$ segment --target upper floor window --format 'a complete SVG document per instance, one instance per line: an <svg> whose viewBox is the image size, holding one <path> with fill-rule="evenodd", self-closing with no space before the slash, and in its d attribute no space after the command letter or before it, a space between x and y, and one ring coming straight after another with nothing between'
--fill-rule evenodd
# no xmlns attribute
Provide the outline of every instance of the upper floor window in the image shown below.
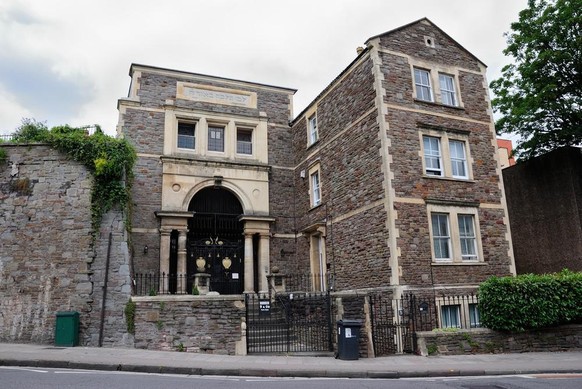
<svg viewBox="0 0 582 389"><path fill-rule="evenodd" d="M424 152L425 164L425 170L426 174L431 175L441 176L443 175L441 150L440 139L436 137L424 136L423 139Z"/></svg>
<svg viewBox="0 0 582 389"><path fill-rule="evenodd" d="M239 154L252 155L252 129L246 128L237 128L237 153Z"/></svg>
<svg viewBox="0 0 582 389"><path fill-rule="evenodd" d="M313 144L318 141L319 137L318 131L317 120L317 115L314 113L313 115L309 117L308 121L309 137L310 144Z"/></svg>
<svg viewBox="0 0 582 389"><path fill-rule="evenodd" d="M430 78L430 72L424 69L414 68L414 76L416 91L416 98L420 100L428 101L433 102L431 83Z"/></svg>
<svg viewBox="0 0 582 389"><path fill-rule="evenodd" d="M441 96L441 102L446 105L457 106L457 102L455 85L453 76L446 74L439 74L439 80Z"/></svg>
<svg viewBox="0 0 582 389"><path fill-rule="evenodd" d="M196 124L191 122L178 122L178 132L177 147L185 149L195 149L196 144L196 140L195 135Z"/></svg>
<svg viewBox="0 0 582 389"><path fill-rule="evenodd" d="M209 125L208 128L208 150L211 151L224 152L224 132L225 128L223 126Z"/></svg>
<svg viewBox="0 0 582 389"><path fill-rule="evenodd" d="M424 174L431 176L452 178L459 179L469 179L470 175L468 160L468 144L463 135L454 134L460 139L451 139L446 132L432 131L427 131L431 135L422 135L422 145L423 167Z"/></svg>
<svg viewBox="0 0 582 389"><path fill-rule="evenodd" d="M467 160L465 148L465 142L456 140L450 140L449 144L451 163L452 176L455 178L468 178L467 169Z"/></svg>
<svg viewBox="0 0 582 389"><path fill-rule="evenodd" d="M309 179L310 201L311 207L315 207L321 204L322 197L321 194L321 185L320 168L320 164L316 164L309 169Z"/></svg>
<svg viewBox="0 0 582 389"><path fill-rule="evenodd" d="M435 262L465 262L470 261L474 262L483 257L480 254L480 241L477 227L477 209L470 207L442 206L433 205L429 205L430 225L433 258Z"/></svg>

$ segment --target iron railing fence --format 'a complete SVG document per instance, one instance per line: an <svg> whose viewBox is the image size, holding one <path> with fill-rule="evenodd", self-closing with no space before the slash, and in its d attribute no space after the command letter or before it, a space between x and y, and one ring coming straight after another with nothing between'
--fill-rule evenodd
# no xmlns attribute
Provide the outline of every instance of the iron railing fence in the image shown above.
<svg viewBox="0 0 582 389"><path fill-rule="evenodd" d="M194 276L185 274L147 273L136 273L133 278L133 294L139 296L153 296L161 294L194 294ZM211 292L218 292L221 294L242 294L242 284L237 280L212 280L208 282L208 290Z"/></svg>
<svg viewBox="0 0 582 389"><path fill-rule="evenodd" d="M285 292L324 292L332 290L333 282L330 274L306 273L308 274L296 274L283 276L284 278Z"/></svg>
<svg viewBox="0 0 582 389"><path fill-rule="evenodd" d="M431 331L435 329L445 329L450 328L465 329L481 327L478 305L478 298L477 294L441 296L430 295L426 296L411 294L406 295L401 299L393 299L391 295L373 294L370 297L370 314L375 355L380 356L404 352L409 353L417 349L416 340L416 333L420 331Z"/></svg>

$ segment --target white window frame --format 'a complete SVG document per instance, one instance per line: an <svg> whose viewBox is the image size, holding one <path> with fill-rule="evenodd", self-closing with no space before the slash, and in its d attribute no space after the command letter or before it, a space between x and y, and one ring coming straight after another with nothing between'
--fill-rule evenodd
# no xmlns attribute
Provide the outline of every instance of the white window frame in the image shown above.
<svg viewBox="0 0 582 389"><path fill-rule="evenodd" d="M253 144L254 130L249 127L237 126L236 131L236 154L240 155L249 156L253 156L253 148L254 150ZM239 133L245 133L250 134L250 141L239 141ZM240 152L239 146L244 147L245 146L250 147L250 152Z"/></svg>
<svg viewBox="0 0 582 389"><path fill-rule="evenodd" d="M478 260L478 255L477 250L475 218L473 214L457 214L457 220L459 228L459 236L461 252L461 257L463 261L471 261ZM466 219L470 219L468 224L465 223ZM466 227L466 226L469 226L470 232Z"/></svg>
<svg viewBox="0 0 582 389"><path fill-rule="evenodd" d="M436 130L421 129L419 132L421 149L420 154L422 161L423 174L425 177L461 180L472 180L472 170L470 152L469 148L468 135ZM427 149L426 142L437 142L438 150L434 151L434 147ZM440 170L434 166L433 161L438 159L440 166ZM462 151L461 156L454 151L459 149L459 144Z"/></svg>
<svg viewBox="0 0 582 389"><path fill-rule="evenodd" d="M456 95L456 88L455 77L452 75L443 73L439 73L439 83L441 100L442 104L456 107L458 104Z"/></svg>
<svg viewBox="0 0 582 389"><path fill-rule="evenodd" d="M441 142L440 138L432 136L424 135L422 139L423 141L423 151L425 168L424 169L425 174L433 176L443 176L444 174ZM438 167L433 166L435 161L438 165ZM432 146L436 145L436 149ZM427 149L427 142L429 147ZM429 161L433 161L430 164Z"/></svg>
<svg viewBox="0 0 582 389"><path fill-rule="evenodd" d="M452 261L451 233L450 220L449 221L450 215L447 213L431 212L431 221L430 219L433 234L432 237L432 242L434 257L435 261ZM435 231L435 219L437 220L437 224L442 226L444 221L444 231ZM443 248L446 249L447 255L443 257ZM437 247L441 248L437 251Z"/></svg>
<svg viewBox="0 0 582 389"><path fill-rule="evenodd" d="M177 124L176 133L177 137L176 146L179 149L189 150L191 151L196 150L196 133L198 125L197 121L186 120L182 120L178 119ZM193 135L186 135L180 134L180 126L185 124L193 126ZM182 143L181 147L181 140L188 140L192 142L192 147L187 147Z"/></svg>
<svg viewBox="0 0 582 389"><path fill-rule="evenodd" d="M484 259L479 225L478 208L473 207L433 204L427 204L427 208L429 229L431 252L432 261L436 264L471 264L482 263ZM449 258L439 256L435 247L437 240L442 240L448 237L442 236L433 228L433 215L447 215L449 241ZM461 231L459 225L459 216L471 216L473 225L473 235L469 236L461 236ZM463 251L463 239L469 239L473 246L474 254L468 255Z"/></svg>
<svg viewBox="0 0 582 389"><path fill-rule="evenodd" d="M309 184L310 204L312 208L319 206L322 202L322 199L320 165L316 164L309 169Z"/></svg>
<svg viewBox="0 0 582 389"><path fill-rule="evenodd" d="M315 143L319 140L319 136L317 120L317 114L316 112L314 113L308 117L308 129L309 145L311 145Z"/></svg>
<svg viewBox="0 0 582 389"><path fill-rule="evenodd" d="M430 102L434 102L433 91L432 92L431 70L414 67L414 72L413 76L414 78L415 92L415 96L418 100Z"/></svg>
<svg viewBox="0 0 582 389"><path fill-rule="evenodd" d="M450 162L451 164L451 174L453 178L466 179L468 178L466 143L465 141L454 139L449 139ZM456 147L453 147L453 145L459 145L462 151L461 156L455 153ZM462 172L458 171L462 168Z"/></svg>

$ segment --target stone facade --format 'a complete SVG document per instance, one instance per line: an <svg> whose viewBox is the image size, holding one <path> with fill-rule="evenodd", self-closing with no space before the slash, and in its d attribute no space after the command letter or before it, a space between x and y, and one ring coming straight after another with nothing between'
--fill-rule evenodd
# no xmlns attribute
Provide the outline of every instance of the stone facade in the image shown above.
<svg viewBox="0 0 582 389"><path fill-rule="evenodd" d="M0 296L0 341L49 344L54 341L56 313L60 311L77 311L80 315L80 344L97 347L102 327L101 343L106 346L132 344L126 333L123 309L131 294L129 260L123 215L119 212L107 213L93 245L91 222L91 175L85 167L44 145L4 145L0 146L8 153L8 162L0 168ZM103 325L101 325L102 301L107 256L110 264L107 283L107 295Z"/></svg>
<svg viewBox="0 0 582 389"><path fill-rule="evenodd" d="M516 266L518 274L536 273L541 274L560 271L566 268L573 271L582 271L582 149L575 147L566 147L503 170L503 177L507 194L508 209L512 230L514 245Z"/></svg>
<svg viewBox="0 0 582 389"><path fill-rule="evenodd" d="M172 286L171 279L156 285L158 294L186 294L202 279L210 279L209 289L225 294L269 292L268 278L272 273L286 278L288 288L293 277L304 277L311 284L301 289L363 295L380 291L399 299L407 293L438 296L471 292L489 276L515 275L511 239L484 64L426 18L369 39L353 61L295 118L292 109L293 89L141 65L132 65L129 97L119 100L119 133L137 147L138 157L135 173L132 243L133 262L137 273L185 274L187 282ZM362 351L371 349L368 335L362 339ZM236 285L234 290L225 289L224 283ZM230 221L217 222L227 213Z"/></svg>
<svg viewBox="0 0 582 389"><path fill-rule="evenodd" d="M136 146L139 158L134 189L133 250L136 272L193 271L193 227L198 217L192 204L204 188L217 187L233 193L241 204L245 253L245 291L267 291L265 279L273 266L284 275L324 273L329 285L313 285L314 289L356 290L393 289L397 298L407 291L428 289L474 288L491 275L501 276L515 274L503 187L483 63L425 18L369 39L357 58L302 112L292 120L291 99L295 90L140 65L131 65L132 84L128 98L120 100L120 133ZM240 125L251 127L253 154L241 155L237 148ZM179 145L181 124L190 121L195 145ZM212 126L219 126L224 138L220 152L213 151ZM184 235L183 247L171 242L171 230ZM174 257L168 247L179 246ZM438 164L436 171L427 164Z"/></svg>

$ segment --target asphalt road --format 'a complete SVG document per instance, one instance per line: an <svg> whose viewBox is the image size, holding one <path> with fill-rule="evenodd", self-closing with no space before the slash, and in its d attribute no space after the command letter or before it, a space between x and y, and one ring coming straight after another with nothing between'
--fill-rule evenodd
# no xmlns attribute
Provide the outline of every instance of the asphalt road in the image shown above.
<svg viewBox="0 0 582 389"><path fill-rule="evenodd" d="M439 389L543 389L549 388L576 389L582 388L582 375L532 375L477 377L400 379L335 379L313 378L266 378L176 375L163 375L139 373L95 371L85 370L50 369L19 367L0 367L0 388L5 389L42 389L46 388L79 389L117 389L132 388L145 389L180 388L221 389L225 388L250 389L323 389L331 388L336 389L384 389L388 387L392 389L410 388Z"/></svg>

